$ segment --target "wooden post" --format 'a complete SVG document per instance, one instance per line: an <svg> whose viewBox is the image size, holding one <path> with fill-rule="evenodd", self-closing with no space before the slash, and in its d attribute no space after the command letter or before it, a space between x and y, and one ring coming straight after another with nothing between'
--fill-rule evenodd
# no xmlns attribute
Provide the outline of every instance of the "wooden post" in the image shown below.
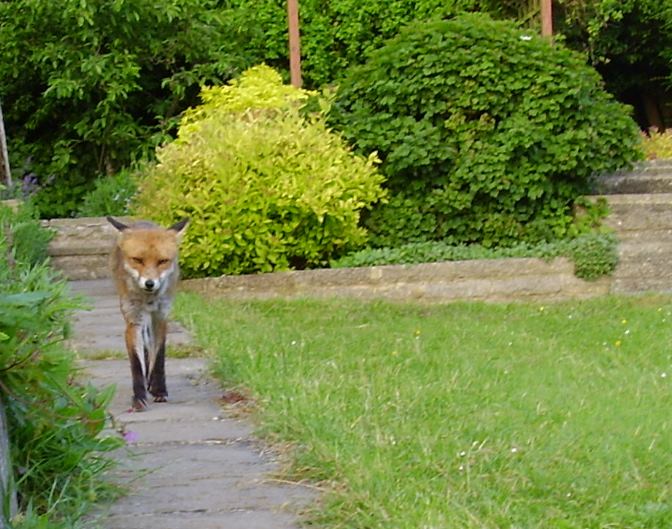
<svg viewBox="0 0 672 529"><path fill-rule="evenodd" d="M10 452L7 423L3 402L0 400L0 503L0 529L8 528L7 522L17 513L17 502L16 493L13 487L11 475L11 467Z"/></svg>
<svg viewBox="0 0 672 529"><path fill-rule="evenodd" d="M288 13L290 65L291 84L299 89L302 85L301 68L300 43L299 18L299 9L298 0L288 0L287 5Z"/></svg>
<svg viewBox="0 0 672 529"><path fill-rule="evenodd" d="M6 138L1 103L0 105L0 172L4 178L5 181L8 186L12 186L12 181L9 162Z"/></svg>
<svg viewBox="0 0 672 529"><path fill-rule="evenodd" d="M541 32L542 36L547 37L552 37L553 33L552 12L552 0L540 0L541 26Z"/></svg>

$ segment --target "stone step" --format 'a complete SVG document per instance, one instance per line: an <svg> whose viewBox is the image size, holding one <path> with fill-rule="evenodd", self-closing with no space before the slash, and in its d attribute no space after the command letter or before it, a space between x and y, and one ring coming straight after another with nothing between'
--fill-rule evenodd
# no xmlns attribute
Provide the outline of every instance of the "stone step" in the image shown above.
<svg viewBox="0 0 672 529"><path fill-rule="evenodd" d="M49 255L54 256L89 255L98 255L109 256L113 244L109 240L96 239L89 241L76 242L69 238L55 238L49 243L48 250Z"/></svg>
<svg viewBox="0 0 672 529"><path fill-rule="evenodd" d="M113 300L116 294L116 290L112 280L110 279L108 274L107 278L102 278L96 281L88 281L84 282L74 281L69 283L70 291L76 294L84 295L88 298L97 300L102 297L102 301L109 300L111 295Z"/></svg>
<svg viewBox="0 0 672 529"><path fill-rule="evenodd" d="M638 258L628 257L619 259L618 266L614 273L614 278L655 279L666 279L672 288L672 269L669 258L661 259L658 257L644 257Z"/></svg>
<svg viewBox="0 0 672 529"><path fill-rule="evenodd" d="M102 279L110 276L109 265L109 256L106 254L95 254L91 255L85 254L83 255L70 255L52 256L50 260L52 266L61 272L66 279L71 280Z"/></svg>
<svg viewBox="0 0 672 529"><path fill-rule="evenodd" d="M595 192L601 194L634 194L667 193L672 192L672 160L655 160L638 164L630 171L621 171L611 174L598 176L595 183Z"/></svg>
<svg viewBox="0 0 672 529"><path fill-rule="evenodd" d="M659 243L664 245L669 243L672 244L672 229L651 230L643 231L621 229L617 231L618 235L619 243L624 245L631 244L635 245L640 244Z"/></svg>
<svg viewBox="0 0 672 529"><path fill-rule="evenodd" d="M646 231L650 230L661 231L672 229L672 193L660 193L656 194L634 194L612 195L603 196L608 202L610 213L605 221L606 225L614 229L618 233L630 231Z"/></svg>
<svg viewBox="0 0 672 529"><path fill-rule="evenodd" d="M612 284L611 292L615 294L640 294L648 292L662 293L667 294L672 293L672 282L667 278L630 277L623 278L619 277L614 277Z"/></svg>
<svg viewBox="0 0 672 529"><path fill-rule="evenodd" d="M621 239L619 242L619 252L622 258L631 258L635 259L643 257L646 258L658 258L665 259L672 258L672 236L665 239L657 239L649 238L647 234L646 238L628 239Z"/></svg>

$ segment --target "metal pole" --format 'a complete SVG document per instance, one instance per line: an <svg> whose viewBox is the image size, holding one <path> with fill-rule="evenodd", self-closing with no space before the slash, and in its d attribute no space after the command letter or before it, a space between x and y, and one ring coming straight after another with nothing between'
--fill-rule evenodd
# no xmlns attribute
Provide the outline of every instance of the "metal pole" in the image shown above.
<svg viewBox="0 0 672 529"><path fill-rule="evenodd" d="M299 18L299 9L298 0L288 0L287 4L288 14L289 37L290 65L291 84L299 89L302 85L301 68L300 43Z"/></svg>
<svg viewBox="0 0 672 529"><path fill-rule="evenodd" d="M552 37L553 33L552 12L552 0L540 0L541 24L541 30L542 36L547 37Z"/></svg>
<svg viewBox="0 0 672 529"><path fill-rule="evenodd" d="M12 186L12 181L9 162L6 138L4 123L1 104L0 105L0 169L4 175L4 178L8 186Z"/></svg>

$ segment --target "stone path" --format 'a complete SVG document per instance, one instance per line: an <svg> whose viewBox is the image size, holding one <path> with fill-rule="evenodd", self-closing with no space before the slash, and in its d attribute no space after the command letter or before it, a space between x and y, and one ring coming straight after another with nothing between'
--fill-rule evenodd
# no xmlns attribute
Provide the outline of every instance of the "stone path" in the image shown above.
<svg viewBox="0 0 672 529"><path fill-rule="evenodd" d="M123 324L111 284L106 280L71 282L73 291L89 298L92 310L77 313L71 345L79 352L85 372L93 384L99 386L115 384L118 389L111 407L116 426L124 432L129 447L119 452L120 468L114 473L128 489L128 494L112 505L103 507L95 516L95 522L105 529L291 529L299 527L297 512L315 499L314 491L306 487L285 484L273 479L279 464L252 435L252 428L246 421L226 416L218 403L223 391L207 374L204 358L167 359L167 377L170 400L165 404L152 403L148 411L141 413L129 412L130 394L130 370L126 359L93 360L123 350ZM189 344L190 336L176 324L169 331L169 343Z"/></svg>

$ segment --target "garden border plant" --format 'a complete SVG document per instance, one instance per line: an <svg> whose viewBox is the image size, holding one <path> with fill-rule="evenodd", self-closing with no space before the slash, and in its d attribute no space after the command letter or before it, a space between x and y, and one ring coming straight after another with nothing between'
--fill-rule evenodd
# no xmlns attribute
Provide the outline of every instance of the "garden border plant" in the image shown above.
<svg viewBox="0 0 672 529"><path fill-rule="evenodd" d="M106 425L107 415L106 408L113 394L113 387L100 391L90 386L83 386L73 380L76 373L74 353L63 348L72 312L81 305L68 292L66 283L49 266L45 259L49 236L25 205L16 212L0 203L0 395L6 407L15 484L19 500L19 513L11 522L14 528L70 528L76 526L85 509L94 501L112 490L100 477L113 463L104 453L121 446L118 438L101 435Z"/></svg>

